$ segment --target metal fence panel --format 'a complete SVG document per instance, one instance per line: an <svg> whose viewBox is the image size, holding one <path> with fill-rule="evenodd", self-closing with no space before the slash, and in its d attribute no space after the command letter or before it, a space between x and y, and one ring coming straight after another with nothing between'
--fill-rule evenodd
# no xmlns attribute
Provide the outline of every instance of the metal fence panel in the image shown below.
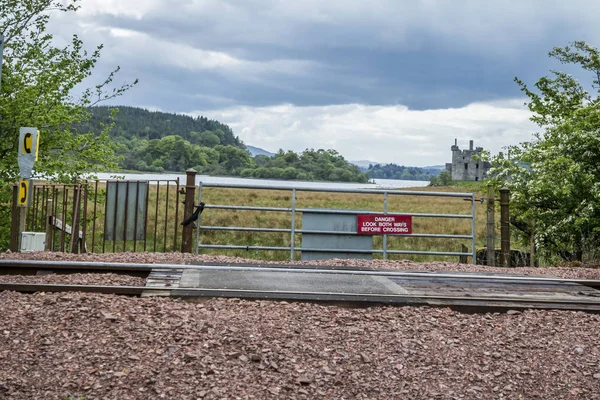
<svg viewBox="0 0 600 400"><path fill-rule="evenodd" d="M106 223L104 231L104 240L145 240L146 236L147 199L148 193L148 181L108 181L106 187Z"/></svg>
<svg viewBox="0 0 600 400"><path fill-rule="evenodd" d="M343 249L347 249L372 250L373 246L372 236L359 236L354 234L357 229L357 217L351 214L328 214L320 212L306 212L302 213L302 223L303 229L310 230L314 230L320 233L302 233L302 248ZM372 253L357 253L341 252L337 253L327 252L328 253L303 250L301 254L301 261L320 260L334 258L347 258L372 259ZM326 230L331 233L321 233L320 230Z"/></svg>

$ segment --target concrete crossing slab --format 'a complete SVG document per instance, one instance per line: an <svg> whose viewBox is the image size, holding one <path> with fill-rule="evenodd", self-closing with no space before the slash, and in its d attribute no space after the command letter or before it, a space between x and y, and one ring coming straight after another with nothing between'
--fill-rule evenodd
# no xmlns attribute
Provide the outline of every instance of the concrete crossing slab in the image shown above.
<svg viewBox="0 0 600 400"><path fill-rule="evenodd" d="M386 277L362 275L343 275L332 273L303 273L285 272L239 271L193 270L185 270L181 278L179 288L228 289L234 289L252 291L280 291L303 292L363 294L407 294L406 290Z"/></svg>

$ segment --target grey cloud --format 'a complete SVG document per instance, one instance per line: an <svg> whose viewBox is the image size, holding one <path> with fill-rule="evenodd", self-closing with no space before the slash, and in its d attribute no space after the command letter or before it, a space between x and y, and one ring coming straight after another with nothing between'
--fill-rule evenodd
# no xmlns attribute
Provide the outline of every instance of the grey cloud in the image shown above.
<svg viewBox="0 0 600 400"><path fill-rule="evenodd" d="M251 45L277 46L285 43L284 47L300 49L319 47L346 47L389 48L399 50L414 50L427 43L418 37L434 37L447 47L457 50L480 52L483 44L487 54L505 54L527 42L535 42L557 27L571 27L590 33L600 32L593 16L600 7L591 1L577 0L569 2L534 0L526 2L515 0L490 1L468 0L457 2L420 0L375 0L368 2L353 0L321 0L285 1L272 0L246 1L220 0L200 2L162 2L161 6L151 7L142 19L129 15L109 14L100 10L89 17L109 25L126 27L155 34L161 37L207 48L230 50Z"/></svg>
<svg viewBox="0 0 600 400"><path fill-rule="evenodd" d="M597 5L579 0L570 3L535 0L524 2L514 0L494 1L465 0L460 2L403 0L399 1L317 0L294 1L260 0L251 2L238 0L177 1L157 0L123 2L118 0L87 0L75 21L69 15L58 15L57 31L64 32L71 28L96 43L105 43L105 60L131 71L143 64L158 75L177 75L183 78L206 82L209 78L217 90L208 92L206 86L195 92L199 85L191 81L172 84L173 89L183 87L189 97L196 99L192 108L211 108L223 106L210 98L226 97L240 104L260 105L290 102L301 105L345 104L353 102L371 104L403 104L419 109L459 106L473 102L514 96L519 93L511 81L515 75L533 79L548 70L545 54L550 48L571 35L597 33L600 29L591 16ZM115 37L114 32L131 32L133 37ZM169 107L181 107L181 102L169 102ZM166 107L164 99L156 99L162 108ZM155 78L151 84L166 86ZM167 97L176 98L179 94L174 91ZM196 73L197 79L190 75L186 69Z"/></svg>

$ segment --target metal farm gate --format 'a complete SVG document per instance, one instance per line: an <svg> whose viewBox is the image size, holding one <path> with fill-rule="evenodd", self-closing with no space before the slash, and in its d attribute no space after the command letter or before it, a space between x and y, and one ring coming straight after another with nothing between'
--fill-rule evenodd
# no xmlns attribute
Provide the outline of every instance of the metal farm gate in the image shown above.
<svg viewBox="0 0 600 400"><path fill-rule="evenodd" d="M128 181L119 180L85 181L75 184L57 184L40 181L35 181L31 190L28 207L17 207L18 186L13 187L13 202L10 250L19 251L19 232L45 232L45 250L78 253L86 252L95 253L133 251L152 251L156 252L179 251L179 239L180 197L181 193L179 179L173 180Z"/></svg>
<svg viewBox="0 0 600 400"><path fill-rule="evenodd" d="M287 186L255 186L223 184L208 184L200 182L197 201L207 204L197 223L196 238L196 251L234 254L243 257L255 257L260 253L262 259L283 259L273 254L287 252L289 260L298 260L297 253L321 253L336 256L343 254L354 256L375 254L384 259L394 255L411 255L423 258L431 256L457 256L465 263L470 256L473 264L476 259L475 195L471 193L460 193L402 190L384 190L312 189ZM336 229L331 229L332 223L323 222L323 228L318 228L320 214L324 222L329 216L342 215L349 216L342 225L353 222L358 215L380 215L399 214L410 216L414 221L412 233L401 235L381 235L373 238L373 248L339 247L329 247L325 239L329 236L358 236L357 230L339 229L340 222L334 222ZM310 227L305 227L308 214L316 216L317 226L312 221ZM313 235L312 247L307 246L304 236ZM338 208L349 202L357 206L350 209Z"/></svg>

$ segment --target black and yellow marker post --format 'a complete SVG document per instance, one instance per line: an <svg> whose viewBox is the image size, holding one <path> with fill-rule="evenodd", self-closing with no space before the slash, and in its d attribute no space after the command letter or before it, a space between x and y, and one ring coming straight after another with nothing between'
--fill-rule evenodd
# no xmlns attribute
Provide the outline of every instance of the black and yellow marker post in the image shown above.
<svg viewBox="0 0 600 400"><path fill-rule="evenodd" d="M27 209L30 205L33 188L32 176L34 164L38 157L39 140L40 136L37 128L27 127L21 127L19 134L18 161L21 179L19 181L17 193L17 206L20 207L19 220L19 230L18 234L19 250L21 245L21 233L25 230Z"/></svg>

